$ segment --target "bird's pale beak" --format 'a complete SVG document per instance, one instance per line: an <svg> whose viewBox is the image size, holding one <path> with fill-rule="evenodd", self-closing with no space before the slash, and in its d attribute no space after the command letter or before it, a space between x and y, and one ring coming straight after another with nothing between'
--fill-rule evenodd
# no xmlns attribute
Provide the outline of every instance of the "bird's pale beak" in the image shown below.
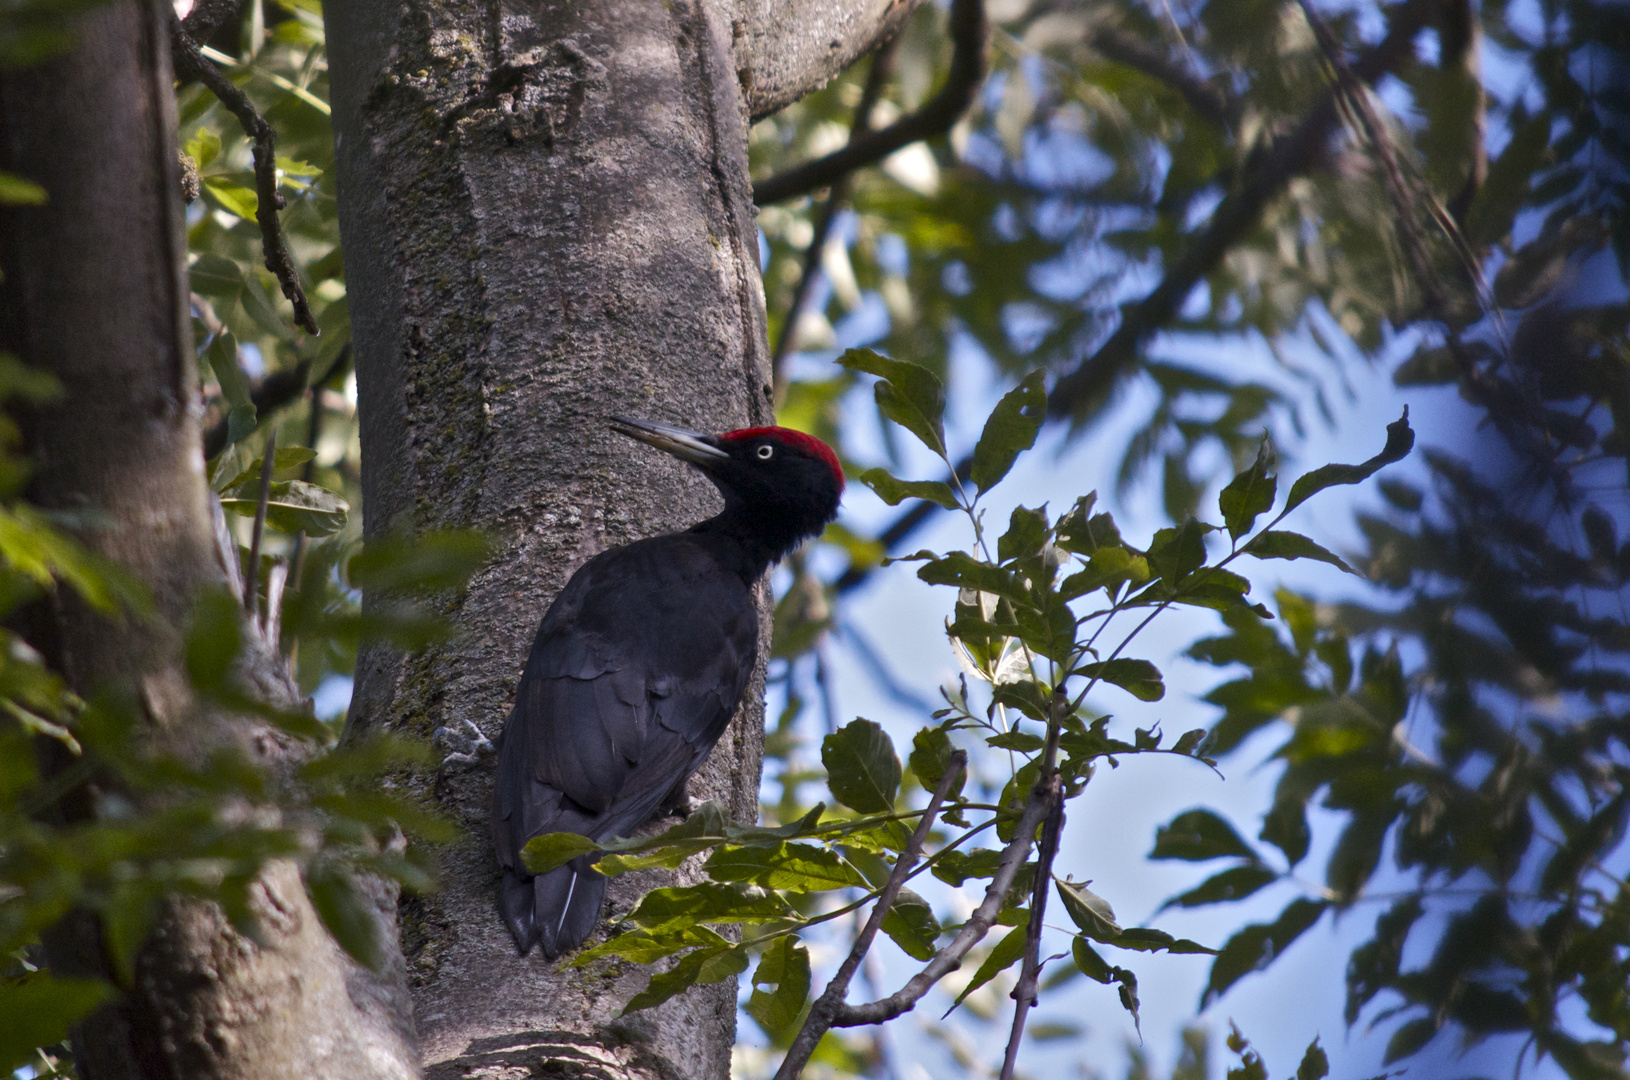
<svg viewBox="0 0 1630 1080"><path fill-rule="evenodd" d="M610 418L610 427L615 431L655 447L681 459L705 468L729 461L729 455L711 442L704 435L671 425L615 416Z"/></svg>

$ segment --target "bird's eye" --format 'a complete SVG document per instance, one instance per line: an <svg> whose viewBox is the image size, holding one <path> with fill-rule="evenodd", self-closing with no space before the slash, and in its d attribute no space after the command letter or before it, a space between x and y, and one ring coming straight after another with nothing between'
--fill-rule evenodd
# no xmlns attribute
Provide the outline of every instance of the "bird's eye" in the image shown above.
<svg viewBox="0 0 1630 1080"><path fill-rule="evenodd" d="M774 449L772 445L768 444L763 444L758 447L756 452L757 456L760 460L768 460L774 456Z"/></svg>

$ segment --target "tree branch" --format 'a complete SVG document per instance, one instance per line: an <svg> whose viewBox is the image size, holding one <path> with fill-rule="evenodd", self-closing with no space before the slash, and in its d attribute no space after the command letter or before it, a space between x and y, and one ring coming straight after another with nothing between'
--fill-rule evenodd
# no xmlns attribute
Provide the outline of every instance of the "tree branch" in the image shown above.
<svg viewBox="0 0 1630 1080"><path fill-rule="evenodd" d="M1094 32L1091 39L1091 46L1107 59L1124 65L1166 84L1176 91L1194 111L1219 126L1231 127L1240 103L1216 85L1198 78L1157 48L1115 27L1105 27Z"/></svg>
<svg viewBox="0 0 1630 1080"><path fill-rule="evenodd" d="M237 15L243 6L244 0L196 0L182 23L183 30L195 42L206 42L222 26Z"/></svg>
<svg viewBox="0 0 1630 1080"><path fill-rule="evenodd" d="M171 14L171 28L174 65L179 77L197 79L237 118L247 134L253 139L257 202L256 219L261 231L264 264L277 280L284 295L293 306L294 322L313 336L320 333L299 280L297 270L283 239L277 213L285 203L278 189L276 173L275 135L271 126L255 109L249 98L203 55L180 21Z"/></svg>
<svg viewBox="0 0 1630 1080"><path fill-rule="evenodd" d="M278 411L301 398L309 387L306 380L310 367L310 361L303 361L294 367L269 374L251 389L250 397L259 417ZM228 425L224 417L211 426L204 434L203 445L205 460L212 459L225 449L228 435ZM348 342L340 351L325 372L309 385L312 390L324 388L349 367L353 348Z"/></svg>
<svg viewBox="0 0 1630 1080"><path fill-rule="evenodd" d="M849 955L812 1007L790 1047L774 1080L796 1080L822 1037L833 1024L833 1018L842 1007L850 983L868 952L883 921L915 864L942 803L966 767L966 752L959 750L951 754L951 760L911 838L897 860L889 879L874 904L869 918L857 937Z"/></svg>
<svg viewBox="0 0 1630 1080"><path fill-rule="evenodd" d="M1135 360L1143 342L1170 319L1193 288L1259 220L1264 209L1292 179L1314 167L1340 121L1339 88L1333 88L1321 98L1292 132L1276 141L1243 187L1223 200L1208 225L1152 292L1123 310L1120 326L1085 361L1057 380L1049 392L1048 413L1050 419L1079 419L1104 397ZM1350 65L1354 75L1371 83L1402 60L1435 7L1430 0L1411 0L1395 10L1385 38ZM891 551L932 517L938 506L919 500L878 535L885 551ZM867 580L873 568L851 565L834 583L836 593L849 592ZM971 466L971 456L957 463L956 475L965 478Z"/></svg>
<svg viewBox="0 0 1630 1080"><path fill-rule="evenodd" d="M754 185L754 200L760 206L774 203L830 185L851 172L874 163L908 144L948 132L971 104L985 76L988 27L982 0L954 0L949 19L955 50L945 84L921 109L889 126L852 139L843 149L770 177Z"/></svg>
<svg viewBox="0 0 1630 1080"><path fill-rule="evenodd" d="M1053 418L1078 419L1106 396L1118 378L1133 364L1144 341L1172 318L1194 287L1259 220L1265 208L1294 178L1310 170L1322 156L1330 138L1340 125L1340 88L1333 87L1323 95L1293 131L1275 142L1245 185L1222 201L1208 224L1150 294L1124 310L1119 326L1088 359L1058 380L1049 396L1048 411ZM1401 61L1436 5L1426 0L1412 0L1396 10L1385 38L1352 64L1355 77L1370 83Z"/></svg>
<svg viewBox="0 0 1630 1080"><path fill-rule="evenodd" d="M1039 783L1032 790L1026 807L1020 819L1013 839L1004 850L997 872L981 904L965 923L952 943L939 951L918 974L892 995L858 1006L840 1005L831 1017L831 1027L849 1027L883 1023L911 1010L940 980L959 967L963 958L986 935L1000 910L1019 868L1023 865L1034 840L1036 829L1048 812L1049 801Z"/></svg>
<svg viewBox="0 0 1630 1080"><path fill-rule="evenodd" d="M1044 791L1049 806L1039 842L1037 864L1020 975L1011 996L1016 1002L1014 1016L999 1080L1013 1080L1019 1050L1029 1010L1037 1001L1040 964L1040 941L1052 878L1051 868L1055 858L1064 821L1064 805L1062 783L1057 767L1057 752L1063 717L1071 707L1068 696L1061 685L1053 694L1047 743L1043 754L1037 788Z"/></svg>

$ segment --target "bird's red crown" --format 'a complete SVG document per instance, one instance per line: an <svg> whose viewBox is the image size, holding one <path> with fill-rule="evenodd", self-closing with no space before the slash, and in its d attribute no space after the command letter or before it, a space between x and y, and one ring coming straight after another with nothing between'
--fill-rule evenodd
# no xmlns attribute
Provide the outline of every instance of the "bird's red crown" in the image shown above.
<svg viewBox="0 0 1630 1080"><path fill-rule="evenodd" d="M845 486L845 477L837 456L830 446L819 438L797 430L778 426L764 426L736 430L724 433L718 437L724 441L740 442L767 437L824 462L831 470L841 492Z"/></svg>

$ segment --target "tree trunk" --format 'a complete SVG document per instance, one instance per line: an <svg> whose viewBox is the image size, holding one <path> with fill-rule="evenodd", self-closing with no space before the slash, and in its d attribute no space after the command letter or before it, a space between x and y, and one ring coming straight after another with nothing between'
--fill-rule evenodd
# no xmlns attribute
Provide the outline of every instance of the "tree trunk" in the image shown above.
<svg viewBox="0 0 1630 1080"><path fill-rule="evenodd" d="M718 508L710 484L682 465L606 430L609 414L651 418L714 431L771 422L769 367L746 155L747 115L806 93L888 33L913 5L884 2L743 4L739 13L707 0L540 3L355 0L327 6L347 288L357 353L367 534L458 525L487 531L496 554L446 610L460 632L451 646L406 657L376 646L360 656L350 726L429 739L435 728L470 721L495 738L509 707L536 624L568 574L601 549L697 522ZM445 779L435 795L464 828L466 840L445 853L440 892L402 905L402 934L428 1074L719 1077L727 1076L735 1019L735 981L696 989L657 1009L615 1019L651 969L618 964L572 970L517 953L495 910L497 867L486 830L492 776L482 769ZM739 820L755 820L762 739L762 668L741 711L692 786L693 798L721 798ZM673 876L652 873L613 880L606 915L624 911L648 888ZM821 30L820 49L781 47L773 31L784 24Z"/></svg>
<svg viewBox="0 0 1630 1080"><path fill-rule="evenodd" d="M120 0L83 18L80 39L70 51L33 69L0 73L0 167L42 185L50 200L43 206L11 209L5 216L0 344L61 380L62 404L36 413L29 424L36 500L96 522L80 541L128 569L151 589L158 615L150 621L105 619L64 594L51 613L51 640L34 637L82 696L105 693L141 715L154 748L190 756L227 743L270 763L286 752L265 729L202 709L190 690L182 655L182 632L199 589L229 582L237 552L220 553L202 468L198 389L188 313L167 7L156 0ZM417 1071L408 1009L351 962L324 931L292 863L269 866L255 888L266 939L258 945L234 932L217 906L195 901L172 900L138 959L133 987L78 1027L73 1041L83 1077L167 1078L409 1077ZM95 917L72 915L47 938L52 964L66 973L108 976ZM294 701L285 666L265 651L247 667L254 687L280 705Z"/></svg>

